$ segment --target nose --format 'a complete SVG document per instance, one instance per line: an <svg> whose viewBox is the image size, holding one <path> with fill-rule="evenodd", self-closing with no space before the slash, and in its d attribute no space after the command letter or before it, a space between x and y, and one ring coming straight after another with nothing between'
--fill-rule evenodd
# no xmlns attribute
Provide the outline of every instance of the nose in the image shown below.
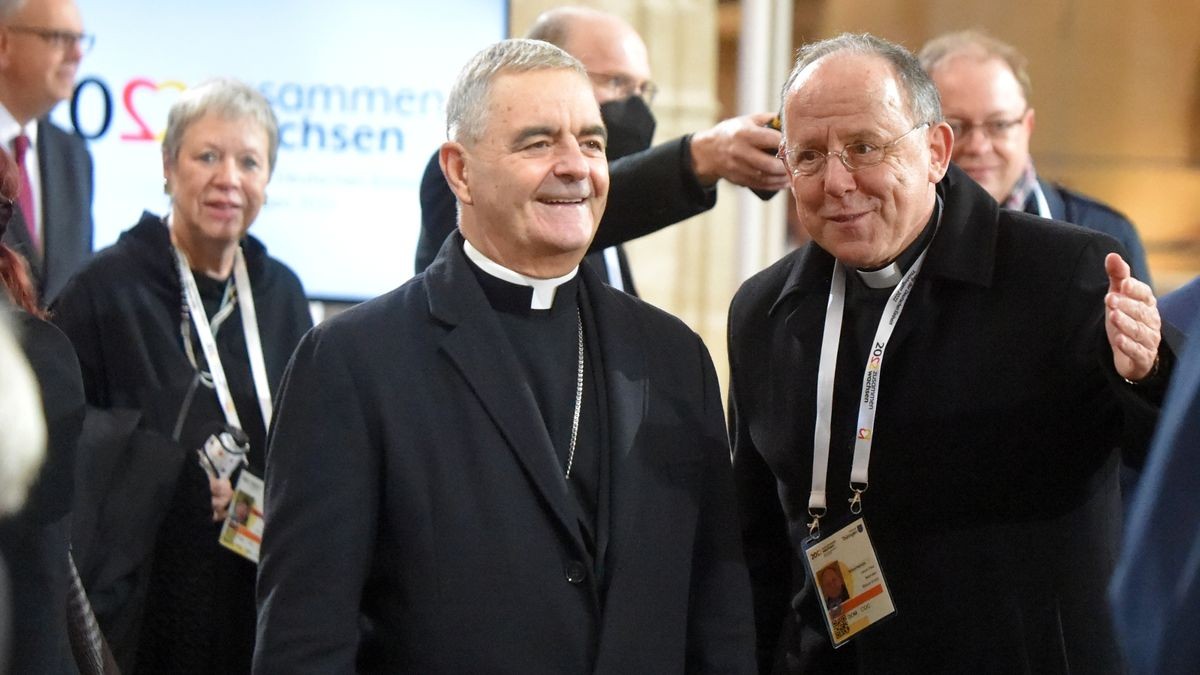
<svg viewBox="0 0 1200 675"><path fill-rule="evenodd" d="M238 167L236 158L232 157L228 157L217 162L213 179L215 185L226 188L236 188L239 183L241 174Z"/></svg>
<svg viewBox="0 0 1200 675"><path fill-rule="evenodd" d="M839 156L831 154L827 156L823 172L823 185L826 193L835 196L840 196L855 189L856 183L853 173L847 169Z"/></svg>
<svg viewBox="0 0 1200 675"><path fill-rule="evenodd" d="M556 160L554 166L554 174L567 181L572 182L582 180L587 177L590 171L590 167L584 155L577 142L573 139L568 138L558 143L556 147Z"/></svg>

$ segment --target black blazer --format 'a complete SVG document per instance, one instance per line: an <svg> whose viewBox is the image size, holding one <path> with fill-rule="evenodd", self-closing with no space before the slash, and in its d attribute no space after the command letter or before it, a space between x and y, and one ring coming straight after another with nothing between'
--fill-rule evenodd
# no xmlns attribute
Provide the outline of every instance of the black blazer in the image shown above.
<svg viewBox="0 0 1200 675"><path fill-rule="evenodd" d="M24 215L17 209L4 237L4 243L23 255L29 263L43 306L49 306L72 276L91 256L93 245L92 199L93 193L93 165L91 156L83 137L62 130L44 118L38 121L38 139L37 143L43 217L42 232L44 253L31 245Z"/></svg>
<svg viewBox="0 0 1200 675"><path fill-rule="evenodd" d="M1125 216L1108 206L1087 196L1039 178L1038 182L1046 198L1051 218L1070 223L1107 234L1120 242L1125 252L1125 258L1131 267L1133 276L1149 285L1153 285L1144 247L1136 228ZM1025 204L1027 213L1037 213L1036 198L1032 194Z"/></svg>
<svg viewBox="0 0 1200 675"><path fill-rule="evenodd" d="M463 240L456 232L427 271L390 293L347 311L312 330L297 349L284 381L267 457L266 529L259 573L259 623L255 673L409 672L414 673L747 673L754 669L748 580L736 527L728 449L716 376L702 341L675 318L602 284L592 271L580 269L598 328L607 398L611 482L608 532L598 532L597 553L607 570L603 588L587 567L570 496L537 406L506 335L461 251Z"/></svg>
<svg viewBox="0 0 1200 675"><path fill-rule="evenodd" d="M811 477L817 370L833 257L811 243L747 281L732 302L730 325L735 470L749 565L753 575L761 660L772 661L785 617L800 627L785 647L812 672L1113 672L1121 670L1106 612L1104 589L1115 559L1121 516L1116 480L1117 445L1136 457L1146 448L1163 388L1129 386L1116 375L1104 330L1105 254L1120 249L1115 240L1089 230L1002 209L963 173L953 166L938 188L946 203L942 222L889 345L880 375L876 430L863 513L899 612L835 653L829 645L811 581L791 568L795 547L804 537ZM854 430L851 425L831 443L827 524L846 516ZM866 353L840 359L834 407L857 405ZM1169 371L1171 352L1163 343L1163 367Z"/></svg>

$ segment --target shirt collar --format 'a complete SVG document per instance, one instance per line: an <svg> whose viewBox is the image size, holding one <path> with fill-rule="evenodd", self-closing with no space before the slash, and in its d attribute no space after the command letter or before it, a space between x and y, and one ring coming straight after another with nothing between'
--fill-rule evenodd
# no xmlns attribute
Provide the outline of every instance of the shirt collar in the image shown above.
<svg viewBox="0 0 1200 675"><path fill-rule="evenodd" d="M882 268L875 270L855 269L860 280L868 287L874 289L891 288L897 285L903 276L915 261L921 251L925 250L940 222L943 208L941 195L936 195L935 209L921 234L893 261Z"/></svg>
<svg viewBox="0 0 1200 675"><path fill-rule="evenodd" d="M527 276L509 269L492 260L478 250L468 241L464 239L464 253L481 270L494 277L513 284L530 287L532 291L529 309L540 310L552 309L556 292L561 285L575 277L578 272L578 265L565 275L549 279L541 279Z"/></svg>
<svg viewBox="0 0 1200 675"><path fill-rule="evenodd" d="M30 148L37 148L37 120L32 120L22 127L7 108L0 104L0 139L4 144L5 148L11 150L15 138L23 133L30 139Z"/></svg>
<svg viewBox="0 0 1200 675"><path fill-rule="evenodd" d="M1002 207L1014 210L1024 210L1026 202L1037 185L1037 175L1032 160L1030 160L1008 196L1001 204Z"/></svg>

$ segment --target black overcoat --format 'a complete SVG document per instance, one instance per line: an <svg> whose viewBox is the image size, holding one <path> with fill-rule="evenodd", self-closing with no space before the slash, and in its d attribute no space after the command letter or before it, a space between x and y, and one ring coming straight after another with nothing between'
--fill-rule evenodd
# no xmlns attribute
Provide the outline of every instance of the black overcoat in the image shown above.
<svg viewBox="0 0 1200 675"><path fill-rule="evenodd" d="M305 336L289 367L270 443L267 465L267 521L259 579L259 634L254 671L261 673L547 673L741 673L753 669L753 636L748 579L737 530L727 441L715 372L701 339L675 318L602 284L594 273L581 266L602 356L611 480L609 513L598 515L597 555L603 562L604 580L579 562L586 556L566 483L534 398L507 337L461 250L463 238L454 232L431 267L398 289L328 320Z"/></svg>

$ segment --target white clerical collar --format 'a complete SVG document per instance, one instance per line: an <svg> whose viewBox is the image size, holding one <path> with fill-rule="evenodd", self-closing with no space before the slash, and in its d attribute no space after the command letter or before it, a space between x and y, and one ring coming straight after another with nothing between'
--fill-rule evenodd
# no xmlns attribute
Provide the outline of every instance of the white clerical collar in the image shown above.
<svg viewBox="0 0 1200 675"><path fill-rule="evenodd" d="M897 261L906 256L903 252L896 260L877 270L869 270L855 269L856 273L866 286L873 289L891 288L896 286L905 274ZM943 202L940 195L935 195L936 199L935 205L936 213L933 227L935 233L940 225L943 209ZM932 242L932 235L929 241L925 241L922 250ZM920 241L925 235L920 235L917 240Z"/></svg>
<svg viewBox="0 0 1200 675"><path fill-rule="evenodd" d="M547 310L552 308L556 292L558 287L575 277L578 272L578 265L565 275L549 279L542 279L530 277L511 270L495 262L479 251L468 241L464 239L464 254L482 270L492 276L510 283L533 288L530 308L536 310Z"/></svg>
<svg viewBox="0 0 1200 675"><path fill-rule="evenodd" d="M857 269L856 271L863 283L870 288L875 289L890 288L895 286L899 282L903 275L898 264L894 261L883 268L876 270L865 270Z"/></svg>

